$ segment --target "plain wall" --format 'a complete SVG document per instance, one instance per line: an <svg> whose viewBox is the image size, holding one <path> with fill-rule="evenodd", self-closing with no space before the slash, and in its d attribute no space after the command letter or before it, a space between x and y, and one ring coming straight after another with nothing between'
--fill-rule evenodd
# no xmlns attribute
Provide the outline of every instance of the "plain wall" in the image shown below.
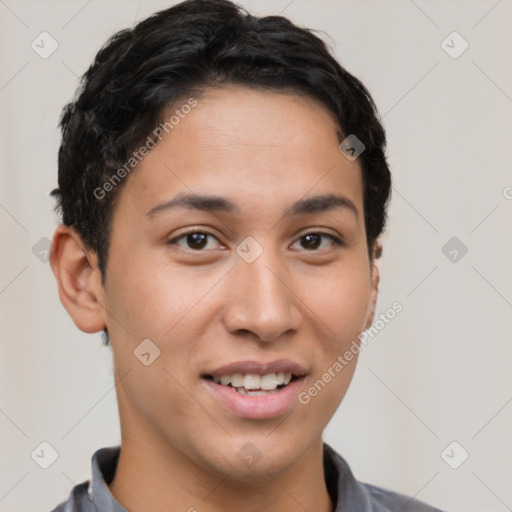
<svg viewBox="0 0 512 512"><path fill-rule="evenodd" d="M345 457L360 480L397 490L451 511L503 511L512 508L511 261L511 34L512 5L510 1L332 1L278 0L241 3L255 14L282 14L300 25L323 30L341 63L364 82L375 99L388 134L388 154L395 182L381 266L382 277L377 316L398 300L404 308L362 351L357 372L348 394L326 430L324 439ZM96 449L120 443L110 348L102 347L100 334L88 335L78 331L60 303L53 274L44 257L44 237L51 238L58 222L49 193L57 184L56 157L60 139L57 124L62 107L71 99L81 75L109 35L176 1L16 1L0 2L0 85L1 139L0 218L2 246L0 270L1 333L0 386L0 511L48 511L67 497L73 485L90 478L90 458ZM42 441L47 441L60 453L57 461L44 471L29 456ZM458 469L451 469L440 454L454 440L470 454ZM58 42L58 49L44 60L30 46L44 30ZM457 59L447 55L441 43L456 30L470 45ZM457 35L445 41L452 53L462 47ZM442 248L454 236L459 247ZM460 242L468 248L461 258Z"/></svg>

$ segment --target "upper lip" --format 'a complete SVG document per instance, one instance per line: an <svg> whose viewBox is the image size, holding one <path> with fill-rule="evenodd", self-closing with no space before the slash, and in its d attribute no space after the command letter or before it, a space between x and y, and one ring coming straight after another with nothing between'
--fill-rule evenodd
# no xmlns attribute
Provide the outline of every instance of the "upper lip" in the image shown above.
<svg viewBox="0 0 512 512"><path fill-rule="evenodd" d="M297 377L303 377L306 373L304 367L297 363L287 359L282 359L264 363L252 360L234 362L204 373L203 376L220 377L224 375L243 374L256 374L262 376L271 373L276 373L280 372L287 373L291 373Z"/></svg>

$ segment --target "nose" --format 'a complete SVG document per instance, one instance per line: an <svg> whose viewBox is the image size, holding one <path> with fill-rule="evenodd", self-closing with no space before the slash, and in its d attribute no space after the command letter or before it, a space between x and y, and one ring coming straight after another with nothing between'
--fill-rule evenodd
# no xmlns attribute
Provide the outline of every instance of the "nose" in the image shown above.
<svg viewBox="0 0 512 512"><path fill-rule="evenodd" d="M291 274L286 268L270 250L265 250L253 263L248 263L241 258L237 259L233 268L229 275L229 294L230 300L224 311L224 320L227 330L234 334L245 334L249 332L256 336L258 340L268 342L275 341L288 332L296 332L302 320L301 301L296 292Z"/></svg>

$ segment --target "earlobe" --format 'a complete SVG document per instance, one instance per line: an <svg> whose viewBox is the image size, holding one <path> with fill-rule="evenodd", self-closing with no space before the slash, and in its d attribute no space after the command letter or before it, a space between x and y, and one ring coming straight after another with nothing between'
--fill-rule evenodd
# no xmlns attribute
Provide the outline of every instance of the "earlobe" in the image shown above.
<svg viewBox="0 0 512 512"><path fill-rule="evenodd" d="M96 262L96 254L86 251L81 238L72 227L61 225L56 229L53 239L50 254L50 264L57 281L60 300L78 328L87 333L94 333L103 330L105 326L102 304L102 289L100 275Z"/></svg>
<svg viewBox="0 0 512 512"><path fill-rule="evenodd" d="M378 294L378 290L380 278L380 272L379 268L378 261L382 252L382 247L381 243L377 240L374 244L372 251L372 256L373 254L371 265L372 272L371 273L371 288L367 314L365 325L365 329L367 329L372 325L375 313Z"/></svg>

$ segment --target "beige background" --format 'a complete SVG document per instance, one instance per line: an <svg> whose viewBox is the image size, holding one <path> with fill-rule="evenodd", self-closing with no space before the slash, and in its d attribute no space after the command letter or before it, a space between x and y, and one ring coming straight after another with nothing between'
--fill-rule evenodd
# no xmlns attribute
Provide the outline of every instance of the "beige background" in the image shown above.
<svg viewBox="0 0 512 512"><path fill-rule="evenodd" d="M342 64L364 81L375 98L388 133L394 187L389 228L385 239L379 312L383 312L398 300L405 309L365 347L350 391L325 433L325 440L345 456L359 479L401 491L451 511L504 511L512 508L511 265L511 56L511 1L329 1L279 0L241 3L257 14L281 12L300 25L325 30ZM1 153L0 219L2 246L0 272L1 335L0 433L0 511L47 511L66 498L73 485L89 478L91 454L98 448L120 443L110 350L101 346L100 334L87 335L78 331L59 302L51 268L32 252L43 237L51 238L57 222L48 193L56 184L57 122L61 109L75 91L78 76L84 72L107 37L156 10L173 4L168 1L7 1L0 1L0 69ZM43 440L51 444L60 456L44 471L29 456ZM31 47L31 42L45 30L59 43L56 51L44 60ZM455 60L440 45L455 30L469 43L469 48ZM455 264L441 250L455 236L469 249ZM465 449L470 457L457 469L450 468L440 455L453 440L461 445L449 453L453 465ZM462 41L452 35L445 43L459 51Z"/></svg>

